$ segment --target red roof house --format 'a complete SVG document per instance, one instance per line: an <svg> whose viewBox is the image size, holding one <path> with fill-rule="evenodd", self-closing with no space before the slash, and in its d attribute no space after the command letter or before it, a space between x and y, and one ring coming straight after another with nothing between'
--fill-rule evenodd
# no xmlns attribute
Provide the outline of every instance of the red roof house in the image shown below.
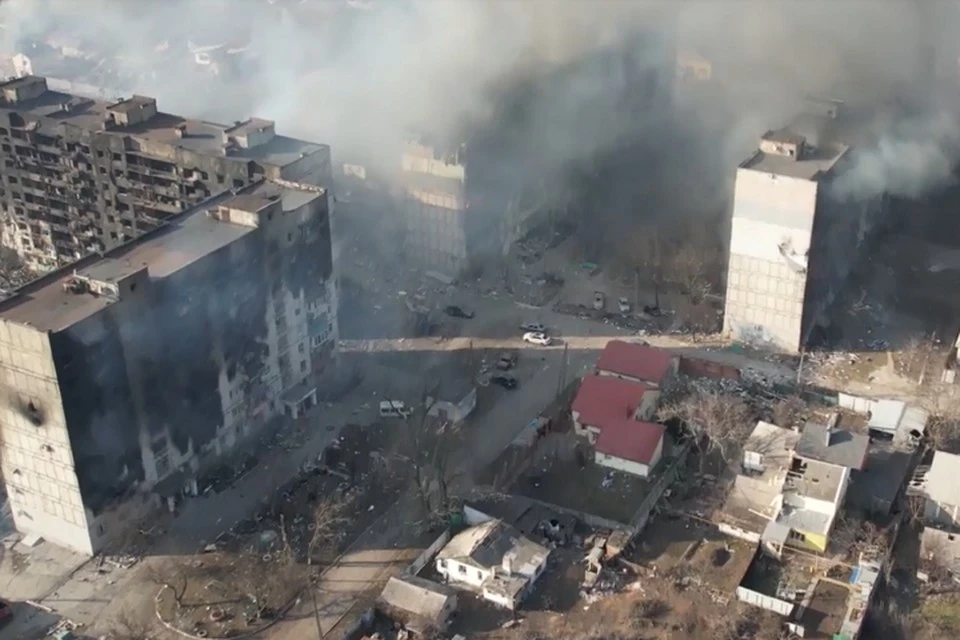
<svg viewBox="0 0 960 640"><path fill-rule="evenodd" d="M648 476L662 456L665 430L665 426L655 423L632 420L623 420L607 425L600 433L595 444L595 460L598 464L644 477Z"/></svg>
<svg viewBox="0 0 960 640"><path fill-rule="evenodd" d="M659 392L643 384L613 377L588 375L584 379L571 407L575 430L578 435L587 436L591 442L595 442L597 437L606 426L628 420L650 419L656 407Z"/></svg>
<svg viewBox="0 0 960 640"><path fill-rule="evenodd" d="M675 374L677 367L677 358L666 350L639 344L630 343L620 340L613 340L608 342L596 365L597 374L640 382L660 388Z"/></svg>

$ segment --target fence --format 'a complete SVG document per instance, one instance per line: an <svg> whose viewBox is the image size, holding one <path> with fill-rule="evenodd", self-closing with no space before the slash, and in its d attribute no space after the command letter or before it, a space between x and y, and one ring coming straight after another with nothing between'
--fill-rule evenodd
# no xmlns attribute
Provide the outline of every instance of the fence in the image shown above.
<svg viewBox="0 0 960 640"><path fill-rule="evenodd" d="M728 379L738 381L741 379L741 372L738 368L711 361L683 356L679 359L679 370L683 375L691 377L722 379Z"/></svg>
<svg viewBox="0 0 960 640"><path fill-rule="evenodd" d="M411 575L416 575L420 573L437 553L448 543L452 535L452 531L448 528L404 570L404 573Z"/></svg>
<svg viewBox="0 0 960 640"><path fill-rule="evenodd" d="M786 601L754 591L745 587L740 586L736 588L736 593L739 600L760 608L774 612L784 617L789 617L795 606L793 603Z"/></svg>

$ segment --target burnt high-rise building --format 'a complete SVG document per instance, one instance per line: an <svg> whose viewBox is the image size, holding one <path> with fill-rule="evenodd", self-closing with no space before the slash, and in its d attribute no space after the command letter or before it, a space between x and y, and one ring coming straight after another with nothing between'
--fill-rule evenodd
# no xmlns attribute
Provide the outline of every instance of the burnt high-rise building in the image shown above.
<svg viewBox="0 0 960 640"><path fill-rule="evenodd" d="M282 179L331 188L330 147L277 135L273 121L256 119L224 125L163 113L153 98L141 96L110 102L50 90L45 77L27 76L0 83L0 203L3 245L16 250L30 267L43 271L67 264L88 254L108 250L163 224L167 219L219 193L244 186L262 178Z"/></svg>
<svg viewBox="0 0 960 640"><path fill-rule="evenodd" d="M334 361L337 332L337 295L331 244L329 195L320 187L267 179L213 197L130 241L47 274L0 299L0 452L10 505L17 529L82 552L94 553L122 535L150 511L186 493L196 493L199 479L242 440L255 437L282 412L296 419L317 402L317 385Z"/></svg>

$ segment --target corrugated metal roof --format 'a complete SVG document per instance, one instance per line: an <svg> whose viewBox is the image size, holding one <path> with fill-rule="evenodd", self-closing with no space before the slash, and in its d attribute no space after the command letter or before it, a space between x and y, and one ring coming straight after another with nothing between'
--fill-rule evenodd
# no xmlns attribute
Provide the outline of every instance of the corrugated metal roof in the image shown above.
<svg viewBox="0 0 960 640"><path fill-rule="evenodd" d="M663 383L669 373L674 357L670 352L662 349L637 344L633 344L620 340L613 340L608 342L596 365L597 370L630 377L659 385Z"/></svg>

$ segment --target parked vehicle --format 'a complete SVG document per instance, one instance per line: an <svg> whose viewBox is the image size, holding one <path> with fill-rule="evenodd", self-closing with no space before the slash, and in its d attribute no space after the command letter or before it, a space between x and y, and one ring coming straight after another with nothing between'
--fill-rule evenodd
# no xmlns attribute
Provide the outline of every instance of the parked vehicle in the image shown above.
<svg viewBox="0 0 960 640"><path fill-rule="evenodd" d="M384 400L379 403L379 415L383 418L407 418L411 413L403 401L395 400Z"/></svg>
<svg viewBox="0 0 960 640"><path fill-rule="evenodd" d="M603 310L605 307L605 294L598 291L594 293L593 304L594 309L599 310Z"/></svg>
<svg viewBox="0 0 960 640"><path fill-rule="evenodd" d="M475 317L475 313L464 309L457 305L449 305L444 308L444 312L449 316L458 318L471 319Z"/></svg>
<svg viewBox="0 0 960 640"><path fill-rule="evenodd" d="M625 314L631 312L631 305L629 301L626 297L620 297L618 301L618 306L620 313Z"/></svg>
<svg viewBox="0 0 960 640"><path fill-rule="evenodd" d="M506 371L515 367L519 358L516 353L505 353L500 355L495 367L502 371Z"/></svg>
<svg viewBox="0 0 960 640"><path fill-rule="evenodd" d="M13 616L13 611L10 605L6 601L0 600L0 625L6 624Z"/></svg>
<svg viewBox="0 0 960 640"><path fill-rule="evenodd" d="M539 323L529 322L524 322L520 327L523 331L530 332L546 334L547 333L547 329L543 324Z"/></svg>
<svg viewBox="0 0 960 640"><path fill-rule="evenodd" d="M543 346L548 346L552 343L552 339L547 335L541 332L528 332L523 335L523 341L532 344Z"/></svg>
<svg viewBox="0 0 960 640"><path fill-rule="evenodd" d="M514 376L507 374L496 374L490 378L490 382L504 388L504 389L511 390L516 389L518 385L518 381Z"/></svg>

